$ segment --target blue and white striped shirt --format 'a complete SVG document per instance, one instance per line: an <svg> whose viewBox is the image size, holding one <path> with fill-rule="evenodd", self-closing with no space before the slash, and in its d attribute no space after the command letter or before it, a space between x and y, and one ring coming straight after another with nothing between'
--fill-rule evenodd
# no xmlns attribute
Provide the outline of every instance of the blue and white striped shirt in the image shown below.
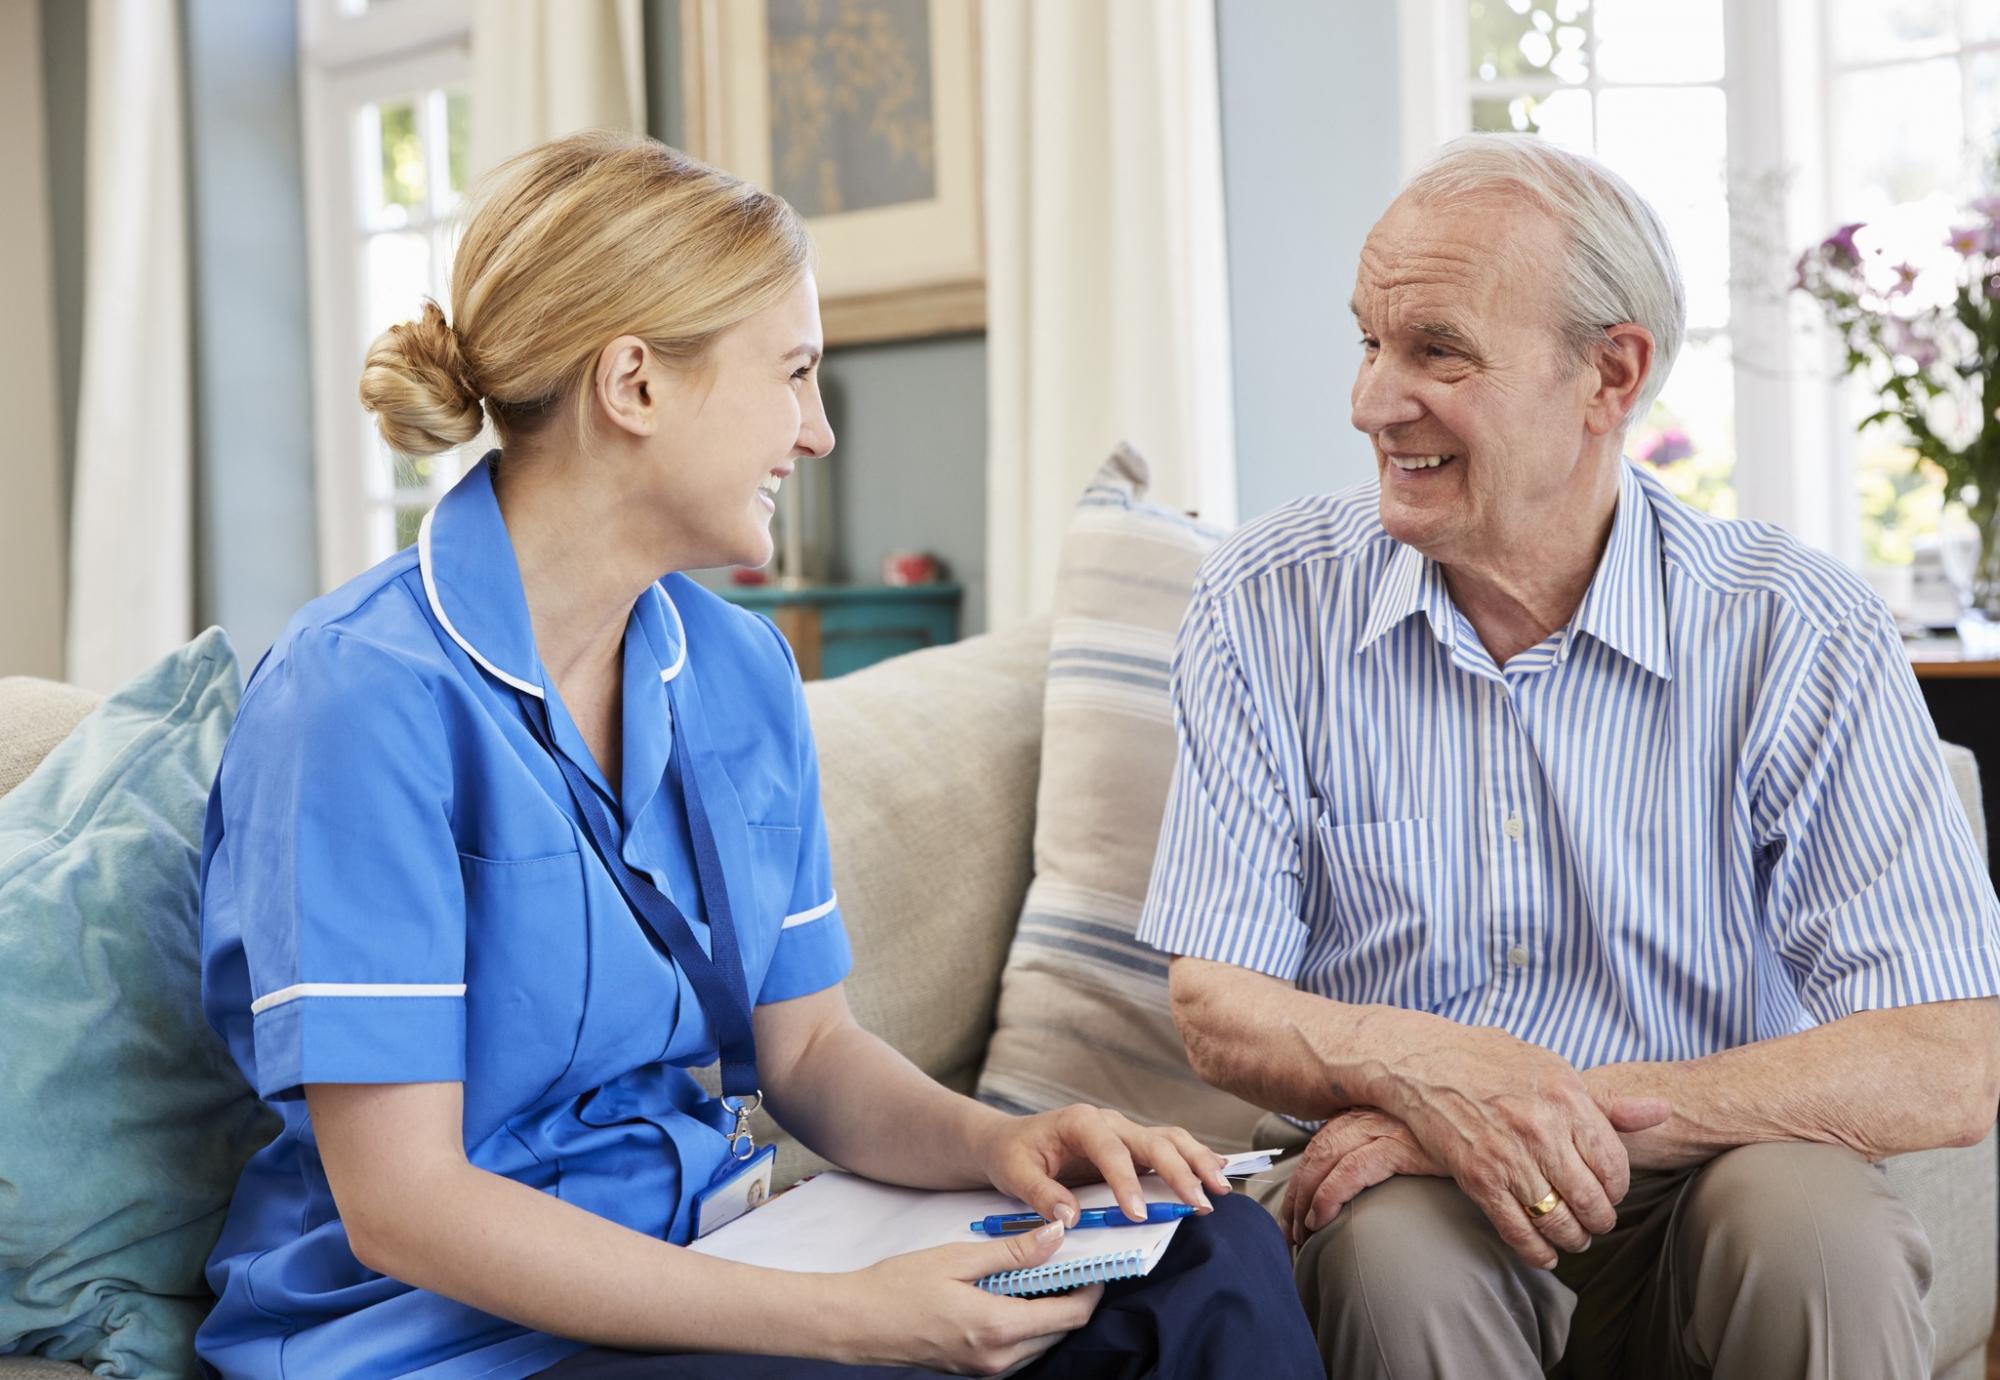
<svg viewBox="0 0 2000 1380"><path fill-rule="evenodd" d="M1772 527L1700 516L1627 463L1606 553L1570 625L1498 668L1449 597L1441 568L1383 530L1375 485L1293 503L1243 528L1205 562L1177 642L1172 676L1179 754L1139 937L1165 951L1244 965L1342 1002L1387 1004L1508 1030L1583 1066L1696 1057L1868 1009L2000 993L2000 908L1940 758L1933 730L1889 614L1861 581Z"/></svg>

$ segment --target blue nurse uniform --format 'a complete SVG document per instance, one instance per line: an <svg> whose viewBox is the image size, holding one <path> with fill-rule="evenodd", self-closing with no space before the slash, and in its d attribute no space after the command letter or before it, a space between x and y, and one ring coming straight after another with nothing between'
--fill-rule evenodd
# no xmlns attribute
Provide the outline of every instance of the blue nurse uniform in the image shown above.
<svg viewBox="0 0 2000 1380"><path fill-rule="evenodd" d="M245 1075L284 1120L281 1132L245 1168L208 1271L219 1302L197 1339L201 1358L226 1377L523 1377L557 1363L582 1344L528 1329L366 1269L348 1248L301 1094L306 1083L463 1082L465 1145L470 1162L657 1238L689 1240L692 1199L725 1163L731 1119L685 1071L717 1059L717 1035L681 971L650 941L584 834L563 775L536 738L544 703L554 744L612 801L603 777L539 662L513 549L491 484L495 454L475 465L426 520L417 545L301 610L252 676L209 803L203 861L203 1005ZM814 748L792 655L770 624L673 575L638 598L624 635L622 793L615 801L624 857L680 906L706 949L707 928L685 810L667 760L679 752L712 820L751 999L759 1004L801 996L841 981L852 960L831 883Z"/></svg>

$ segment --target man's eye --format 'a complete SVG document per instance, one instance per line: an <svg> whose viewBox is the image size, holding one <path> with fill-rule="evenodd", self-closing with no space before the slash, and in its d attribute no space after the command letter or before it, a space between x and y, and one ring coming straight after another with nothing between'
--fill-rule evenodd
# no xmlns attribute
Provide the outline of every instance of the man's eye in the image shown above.
<svg viewBox="0 0 2000 1380"><path fill-rule="evenodd" d="M1455 352L1446 347L1436 345L1427 346L1427 355L1432 358L1450 358L1455 357Z"/></svg>
<svg viewBox="0 0 2000 1380"><path fill-rule="evenodd" d="M1360 338L1360 344L1364 350L1372 351L1379 347L1379 342L1373 338L1365 335Z"/></svg>

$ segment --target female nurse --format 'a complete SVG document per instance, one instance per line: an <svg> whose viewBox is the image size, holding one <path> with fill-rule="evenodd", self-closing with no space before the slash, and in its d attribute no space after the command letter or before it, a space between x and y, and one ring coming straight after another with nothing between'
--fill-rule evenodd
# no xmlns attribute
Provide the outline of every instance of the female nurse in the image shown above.
<svg viewBox="0 0 2000 1380"><path fill-rule="evenodd" d="M1036 1376L1308 1376L1320 1371L1275 1224L1226 1185L1219 1158L1186 1134L1084 1106L1013 1118L943 1089L852 1019L840 985L851 961L831 876L813 743L793 659L771 624L708 594L678 571L768 561L774 490L834 445L816 383L822 336L803 226L786 203L645 139L591 133L540 146L499 170L466 226L453 266L450 323L434 303L372 346L359 391L395 452L426 456L470 441L489 417L501 440L426 517L416 545L301 610L251 677L210 804L203 866L204 998L208 1015L283 1126L244 1172L208 1274L220 1301L199 1335L201 1356L225 1377L721 1377L989 1373L1027 1362ZM995 1298L973 1281L1047 1258L1061 1231L901 1255L852 1274L757 1269L686 1251L766 1167L746 1123L759 1098L802 1143L873 1179L940 1189L992 1185L1057 1219L1077 1210L1064 1182L1099 1176L1130 1204L1147 1168L1200 1211L1147 1278L1037 1299ZM711 1099L686 1071L721 1059L724 1097Z"/></svg>

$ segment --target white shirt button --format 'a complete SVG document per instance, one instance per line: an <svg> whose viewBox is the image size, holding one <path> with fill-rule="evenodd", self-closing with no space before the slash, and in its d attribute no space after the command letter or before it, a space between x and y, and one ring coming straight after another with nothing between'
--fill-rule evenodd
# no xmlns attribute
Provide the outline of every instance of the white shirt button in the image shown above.
<svg viewBox="0 0 2000 1380"><path fill-rule="evenodd" d="M1527 963L1529 956L1526 947L1517 943L1508 949L1507 958L1509 965L1516 968L1524 967Z"/></svg>
<svg viewBox="0 0 2000 1380"><path fill-rule="evenodd" d="M1518 814L1510 813L1504 824L1505 831L1510 839L1518 840L1523 835L1524 827L1522 820Z"/></svg>

